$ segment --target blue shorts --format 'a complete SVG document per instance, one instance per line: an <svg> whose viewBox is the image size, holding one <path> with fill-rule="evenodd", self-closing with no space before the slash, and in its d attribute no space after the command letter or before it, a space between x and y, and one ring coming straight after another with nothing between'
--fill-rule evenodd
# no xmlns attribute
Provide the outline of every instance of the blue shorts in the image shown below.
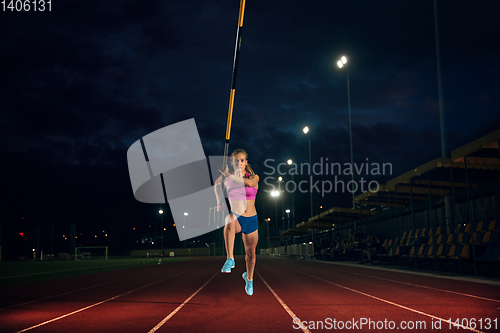
<svg viewBox="0 0 500 333"><path fill-rule="evenodd" d="M239 223L241 227L241 232L245 234L249 234L257 230L258 228L258 218L257 214L253 216L249 217L242 216L231 212L234 216L236 216Z"/></svg>

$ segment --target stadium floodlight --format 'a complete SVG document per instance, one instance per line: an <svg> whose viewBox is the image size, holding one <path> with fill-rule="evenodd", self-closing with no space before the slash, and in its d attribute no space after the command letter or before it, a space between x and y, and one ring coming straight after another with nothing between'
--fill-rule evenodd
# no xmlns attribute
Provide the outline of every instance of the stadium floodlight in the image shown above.
<svg viewBox="0 0 500 333"><path fill-rule="evenodd" d="M286 211L285 211L287 215L288 225L288 229L290 229L290 211L291 213L290 209L286 209Z"/></svg>
<svg viewBox="0 0 500 333"><path fill-rule="evenodd" d="M160 242L162 252L162 256L164 255L163 232L163 231L167 229L163 227L163 210L161 209L160 208L159 213L161 217L161 234L160 238L161 240L161 244Z"/></svg>
<svg viewBox="0 0 500 333"><path fill-rule="evenodd" d="M353 153L352 134L351 115L350 96L349 75L348 66L346 65L347 86L348 103L349 121L349 129L350 143L351 165L351 169L354 170L353 167ZM347 64L347 58L343 55L340 60L336 64L341 68L342 68L344 64ZM353 185L354 183L354 172L352 172L351 174L351 178ZM352 191L353 207L354 209L354 199L355 195L354 191Z"/></svg>
<svg viewBox="0 0 500 333"><path fill-rule="evenodd" d="M311 146L311 135L308 136L309 144L309 171L312 167ZM310 195L310 212L312 218L313 216L313 199L312 194L313 190L309 191ZM303 131L306 135L309 131L309 128L306 126ZM314 231L313 229L312 237L314 237Z"/></svg>
<svg viewBox="0 0 500 333"><path fill-rule="evenodd" d="M276 227L275 225L276 231L276 237L278 237L278 227L277 222L278 224L277 209L277 197L278 197L280 193L277 191L272 191L271 194L275 199L275 213Z"/></svg>
<svg viewBox="0 0 500 333"><path fill-rule="evenodd" d="M294 210L294 192L296 191L293 191L292 194L292 207ZM287 162L288 165L292 165L293 162L292 159L288 159ZM295 173L291 173L292 179L292 183L294 184L293 178L294 174Z"/></svg>
<svg viewBox="0 0 500 333"><path fill-rule="evenodd" d="M186 218L189 214L186 212L184 212L183 223L184 225L182 226L183 232L183 237L185 240L185 232ZM185 248L185 241L181 242L183 243L183 248Z"/></svg>

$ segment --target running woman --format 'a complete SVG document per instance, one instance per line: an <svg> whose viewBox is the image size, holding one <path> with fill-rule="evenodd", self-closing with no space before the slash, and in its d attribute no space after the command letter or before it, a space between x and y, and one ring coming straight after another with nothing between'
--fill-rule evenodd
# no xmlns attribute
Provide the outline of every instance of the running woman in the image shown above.
<svg viewBox="0 0 500 333"><path fill-rule="evenodd" d="M246 264L246 271L242 276L246 283L245 288L246 293L251 296L253 293L253 278L256 260L256 248L258 240L258 231L257 233L258 219L255 204L255 200L258 188L259 176L255 174L248 162L248 155L246 151L242 149L235 149L231 155L231 159L234 170L234 173L230 173L227 166L223 173L215 182L215 192L217 197L218 207L218 211L223 210L225 201L218 186L222 185L222 175L225 178L224 183L226 187L230 204L230 213L226 218L224 230L225 245L227 254L227 259L221 270L222 273L230 273L231 269L235 267L235 263L233 254L235 234L241 232L246 254L245 258Z"/></svg>

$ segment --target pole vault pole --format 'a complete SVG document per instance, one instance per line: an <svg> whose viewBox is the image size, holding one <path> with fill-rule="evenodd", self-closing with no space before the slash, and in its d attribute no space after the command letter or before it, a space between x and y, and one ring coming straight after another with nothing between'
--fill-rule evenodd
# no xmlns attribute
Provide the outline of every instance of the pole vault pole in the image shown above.
<svg viewBox="0 0 500 333"><path fill-rule="evenodd" d="M227 164L228 151L232 119L234 101L236 82L238 60L239 52L241 44L241 34L243 23L244 12L245 6L245 0L240 0L240 6L238 24L235 49L233 62L233 66L231 87L229 105L227 122L224 153L223 164L222 168L224 170Z"/></svg>

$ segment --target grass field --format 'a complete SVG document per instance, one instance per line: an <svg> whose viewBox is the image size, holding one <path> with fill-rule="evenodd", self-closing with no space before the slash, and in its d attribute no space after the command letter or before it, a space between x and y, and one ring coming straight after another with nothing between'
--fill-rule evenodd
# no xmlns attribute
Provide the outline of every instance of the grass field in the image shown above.
<svg viewBox="0 0 500 333"><path fill-rule="evenodd" d="M158 258L111 258L107 260L103 259L82 260L38 261L14 262L0 262L0 287L26 283L60 278L121 269L137 266L146 265L154 265L158 264ZM167 264L174 261L180 261L193 259L196 257L179 257L175 258L165 257L161 261L162 264Z"/></svg>

